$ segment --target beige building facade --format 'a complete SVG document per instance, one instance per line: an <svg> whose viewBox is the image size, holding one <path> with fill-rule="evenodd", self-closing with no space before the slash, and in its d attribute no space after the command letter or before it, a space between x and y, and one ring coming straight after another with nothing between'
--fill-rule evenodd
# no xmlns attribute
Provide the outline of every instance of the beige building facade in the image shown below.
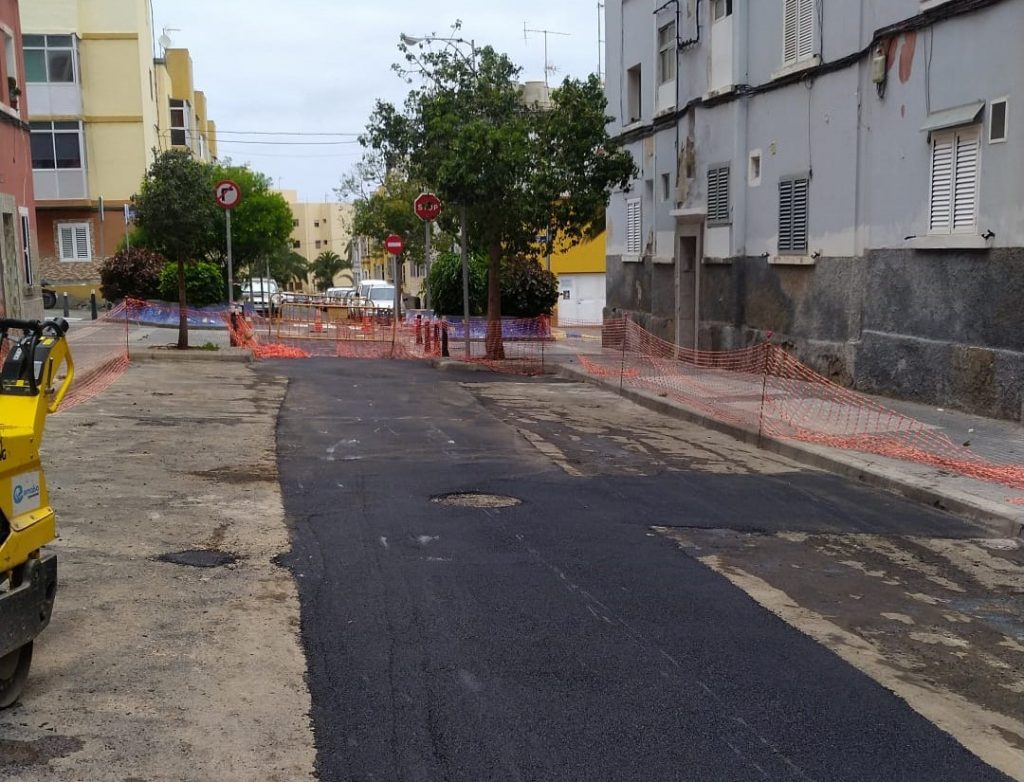
<svg viewBox="0 0 1024 782"><path fill-rule="evenodd" d="M99 265L114 252L125 233L125 212L157 150L187 149L204 162L216 159L216 128L207 115L206 96L194 88L191 57L185 48L154 52L153 23L149 0L33 0L22 5L26 74L42 278L53 288L80 301L99 288Z"/></svg>
<svg viewBox="0 0 1024 782"><path fill-rule="evenodd" d="M293 251L302 255L311 265L322 252L332 251L342 258L350 257L351 228L354 209L351 204L332 202L301 202L296 190L280 190L281 194L290 206L293 216L293 228L290 240ZM335 286L348 286L360 279L358 264L354 264L351 274L343 272L335 277ZM305 291L314 291L315 285L311 272L304 287Z"/></svg>

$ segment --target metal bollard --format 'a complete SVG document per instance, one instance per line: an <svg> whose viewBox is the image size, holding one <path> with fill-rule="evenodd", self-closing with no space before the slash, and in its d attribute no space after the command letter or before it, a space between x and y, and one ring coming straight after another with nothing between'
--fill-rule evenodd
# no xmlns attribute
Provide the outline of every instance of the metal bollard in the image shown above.
<svg viewBox="0 0 1024 782"><path fill-rule="evenodd" d="M428 354L431 352L432 344L432 325L428 322L424 331L424 352Z"/></svg>
<svg viewBox="0 0 1024 782"><path fill-rule="evenodd" d="M98 316L97 305L97 299L95 291L91 291L90 297L91 307L91 320L97 320Z"/></svg>
<svg viewBox="0 0 1024 782"><path fill-rule="evenodd" d="M416 318L415 327L415 344L419 345L423 344L422 329L422 315L417 314Z"/></svg>
<svg viewBox="0 0 1024 782"><path fill-rule="evenodd" d="M70 315L69 308L69 297L67 292L63 292L63 315L66 319Z"/></svg>
<svg viewBox="0 0 1024 782"><path fill-rule="evenodd" d="M448 339L448 333L447 322L441 325L441 357L450 357Z"/></svg>

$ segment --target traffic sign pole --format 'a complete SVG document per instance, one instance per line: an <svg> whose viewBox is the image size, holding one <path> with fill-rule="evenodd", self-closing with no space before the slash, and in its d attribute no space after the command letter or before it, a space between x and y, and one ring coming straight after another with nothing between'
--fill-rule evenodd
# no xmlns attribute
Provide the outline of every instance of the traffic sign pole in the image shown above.
<svg viewBox="0 0 1024 782"><path fill-rule="evenodd" d="M425 262L425 266L427 277L429 278L431 263L431 253L432 223L428 221L424 221L425 231L424 244ZM424 304L426 309L430 309L430 298L429 289L424 285L424 291L426 291L425 300Z"/></svg>
<svg viewBox="0 0 1024 782"><path fill-rule="evenodd" d="M226 213L226 236L228 291L229 310L233 308L234 303L233 296L233 269L232 246L231 211L240 204L242 196L241 190L238 184L231 180L222 180L215 185L214 194L217 203Z"/></svg>
<svg viewBox="0 0 1024 782"><path fill-rule="evenodd" d="M428 277L430 272L431 264L431 251L432 223L439 216L441 209L441 201L434 193L421 193L413 202L415 214L425 223L425 239L424 243L425 263L424 263ZM426 307L430 308L429 289L427 289L427 296Z"/></svg>

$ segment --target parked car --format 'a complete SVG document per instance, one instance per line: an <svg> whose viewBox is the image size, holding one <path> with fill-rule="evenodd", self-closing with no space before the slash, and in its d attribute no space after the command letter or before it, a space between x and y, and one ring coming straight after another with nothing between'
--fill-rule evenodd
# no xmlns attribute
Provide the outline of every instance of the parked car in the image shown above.
<svg viewBox="0 0 1024 782"><path fill-rule="evenodd" d="M275 279L255 278L251 280L244 280L241 289L241 302L246 303L251 303L256 312L260 314L266 314L270 312L273 306L272 302L280 292Z"/></svg>

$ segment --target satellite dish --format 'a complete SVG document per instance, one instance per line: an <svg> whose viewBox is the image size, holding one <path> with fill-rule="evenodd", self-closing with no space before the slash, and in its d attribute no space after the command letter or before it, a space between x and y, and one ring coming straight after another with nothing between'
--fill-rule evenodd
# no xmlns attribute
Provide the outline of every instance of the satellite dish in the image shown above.
<svg viewBox="0 0 1024 782"><path fill-rule="evenodd" d="M162 34L158 39L158 43L162 49L167 49L172 45L172 41L170 37L166 34Z"/></svg>

